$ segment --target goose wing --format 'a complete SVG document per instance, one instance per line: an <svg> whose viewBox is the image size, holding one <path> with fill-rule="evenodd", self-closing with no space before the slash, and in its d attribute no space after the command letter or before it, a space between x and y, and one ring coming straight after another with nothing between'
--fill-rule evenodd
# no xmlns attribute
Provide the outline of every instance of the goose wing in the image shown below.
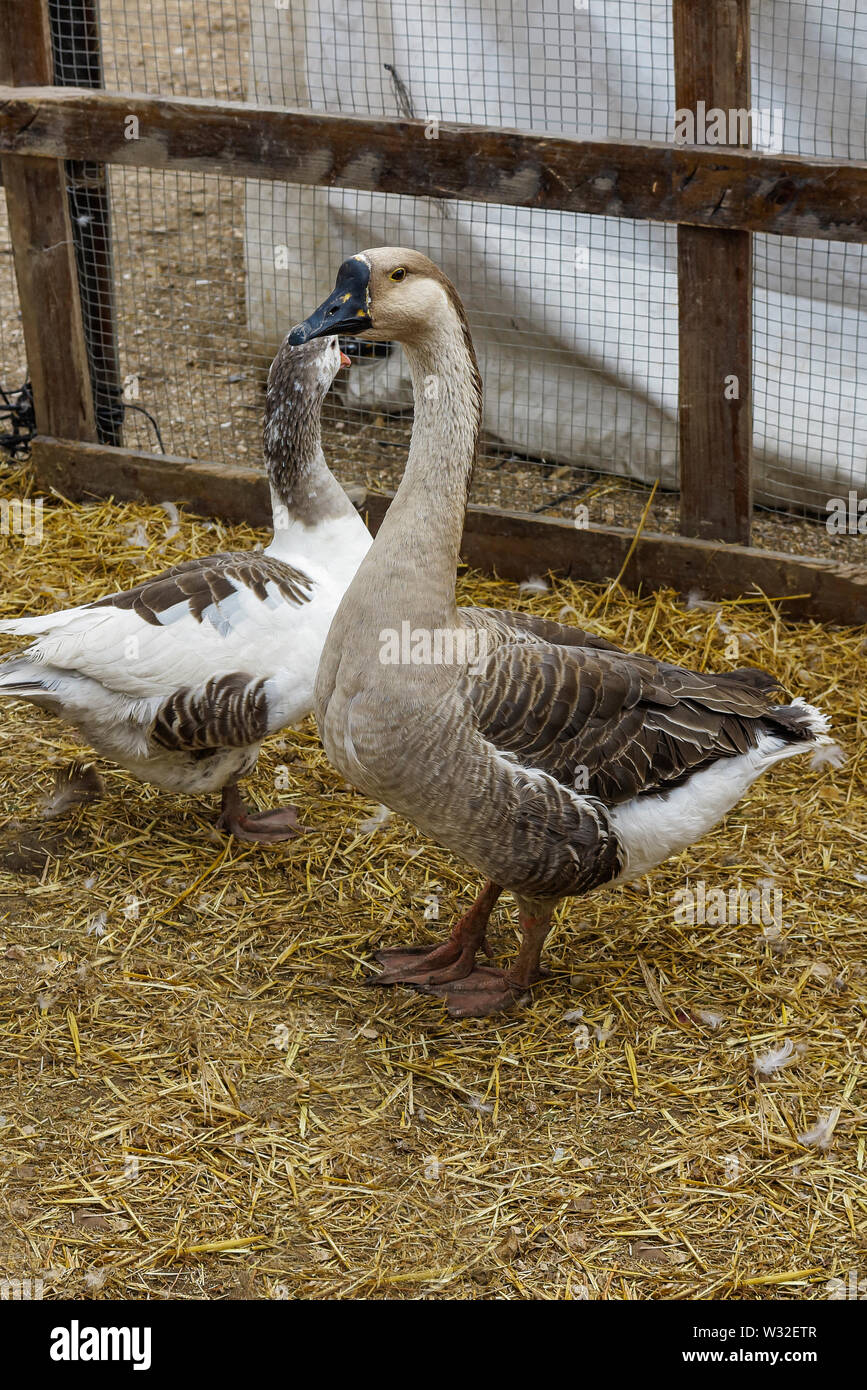
<svg viewBox="0 0 867 1390"><path fill-rule="evenodd" d="M578 627L526 613L488 608L467 609L459 609L463 621L476 628L486 628L499 640L512 640L549 643L558 646L588 648L624 654L625 649L596 634ZM781 690L778 680L769 673L758 668L738 668L729 672L716 674L713 679L717 681L737 683L767 692ZM645 659L658 668L672 669L648 655Z"/></svg>
<svg viewBox="0 0 867 1390"><path fill-rule="evenodd" d="M216 672L269 672L285 666L287 641L300 625L300 612L313 595L313 583L304 573L264 553L227 552L183 563L137 586L83 606L39 618L10 621L0 625L0 630L39 637L25 653L35 663L95 679L106 689L133 699L145 699L202 685Z"/></svg>
<svg viewBox="0 0 867 1390"><path fill-rule="evenodd" d="M239 671L211 678L200 686L179 689L166 699L157 711L149 731L152 741L158 746L171 751L202 753L213 748L245 747L259 743L269 731L271 722L266 681Z"/></svg>
<svg viewBox="0 0 867 1390"><path fill-rule="evenodd" d="M673 785L714 760L748 752L767 728L759 721L772 715L774 704L767 690L773 679L760 672L761 682L737 672L720 676L692 672L647 658L597 647L556 646L550 643L511 642L495 647L477 673L468 670L462 678L464 697L471 705L479 732L501 753L513 756L520 765L549 773L564 786L576 787L611 804Z"/></svg>
<svg viewBox="0 0 867 1390"><path fill-rule="evenodd" d="M615 652L623 650L603 638L581 628L527 613L489 608L461 608L459 612L463 622L477 628L486 628L502 640L541 642L549 643L557 646L584 647Z"/></svg>

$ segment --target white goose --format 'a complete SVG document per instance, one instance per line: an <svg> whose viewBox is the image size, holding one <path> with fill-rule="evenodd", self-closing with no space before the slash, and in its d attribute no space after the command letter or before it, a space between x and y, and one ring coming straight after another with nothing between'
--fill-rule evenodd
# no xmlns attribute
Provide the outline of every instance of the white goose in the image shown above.
<svg viewBox="0 0 867 1390"><path fill-rule="evenodd" d="M223 792L220 823L240 839L271 843L297 833L297 816L292 806L250 815L241 798L236 782L254 768L262 739L310 713L316 669L328 629L341 598L372 540L366 525L326 465L321 445L320 413L323 400L340 366L349 364L335 338L295 349L285 341L270 367L265 414L264 451L272 496L274 535L264 552L227 552L185 562L129 590L77 607L47 615L0 622L0 631L39 639L0 664L0 695L30 701L74 725L96 751L148 782L175 793Z"/></svg>
<svg viewBox="0 0 867 1390"><path fill-rule="evenodd" d="M442 996L454 1016L483 1015L509 1006L541 978L540 955L558 899L643 874L709 832L767 768L827 740L827 718L801 700L782 706L772 698L776 682L764 672L697 673L616 649L576 629L529 623L519 615L456 608L455 575L480 422L481 385L464 310L451 282L425 256L408 249L380 248L357 254L341 266L333 294L288 339L296 343L334 332L402 343L414 377L415 417L406 469L398 493L331 626L316 681L315 712L328 758L345 777L471 863L488 882L441 947L382 951L380 985L402 982ZM491 909L504 887L516 894L524 941L508 971L475 964ZM406 649L396 657L395 634L410 633Z"/></svg>

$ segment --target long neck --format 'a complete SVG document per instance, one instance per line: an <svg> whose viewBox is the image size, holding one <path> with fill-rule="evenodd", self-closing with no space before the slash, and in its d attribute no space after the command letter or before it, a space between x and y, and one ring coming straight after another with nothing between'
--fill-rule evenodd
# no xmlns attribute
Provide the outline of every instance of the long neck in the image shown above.
<svg viewBox="0 0 867 1390"><path fill-rule="evenodd" d="M323 394L317 382L289 372L284 347L275 358L269 375L263 434L263 454L272 494L291 515L301 515L305 510L311 485L326 468L321 441L321 410Z"/></svg>
<svg viewBox="0 0 867 1390"><path fill-rule="evenodd" d="M378 606L396 619L405 616L432 627L452 625L456 622L454 589L459 552L481 421L481 383L469 331L451 306L421 340L404 344L413 380L414 420L406 467L399 489L374 542L369 561L377 576Z"/></svg>
<svg viewBox="0 0 867 1390"><path fill-rule="evenodd" d="M359 540L363 539L366 529L355 508L327 465L321 443L321 420L322 390L290 376L284 377L278 356L269 380L263 438L264 460L271 490L274 534L269 550L283 557L301 559L314 552L315 536L329 524L345 517L356 521Z"/></svg>

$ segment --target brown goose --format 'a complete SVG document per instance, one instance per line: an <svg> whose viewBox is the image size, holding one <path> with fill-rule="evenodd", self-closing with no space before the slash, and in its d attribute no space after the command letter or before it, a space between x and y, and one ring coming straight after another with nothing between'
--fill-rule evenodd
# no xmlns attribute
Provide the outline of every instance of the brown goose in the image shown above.
<svg viewBox="0 0 867 1390"><path fill-rule="evenodd" d="M406 983L444 997L453 1016L484 1015L509 1006L541 978L540 955L557 900L641 875L708 833L773 763L828 741L826 717L802 701L776 704L773 678L761 671L701 674L621 651L578 630L530 622L517 615L456 608L455 575L480 422L481 386L468 325L455 288L435 265L412 249L379 248L360 253L342 264L333 293L288 339L298 343L333 332L401 342L411 365L416 414L406 469L398 493L331 626L316 681L315 711L327 755L344 777L471 863L488 880L476 902L440 947L381 951L379 984ZM491 908L504 887L516 896L524 941L507 971L475 963Z"/></svg>
<svg viewBox="0 0 867 1390"><path fill-rule="evenodd" d="M94 749L146 781L176 793L222 792L221 824L238 838L266 844L297 834L296 810L286 806L254 815L247 812L236 783L254 768L262 739L310 713L317 662L336 607L372 539L363 521L327 467L321 445L321 404L341 364L349 365L334 336L326 341L297 349L284 342L271 367L266 404L263 450L272 492L274 535L265 552L229 552L187 561L135 587L82 606L45 615L1 622L0 631L38 637L25 651L0 663L0 695L27 700L56 714L78 728Z"/></svg>

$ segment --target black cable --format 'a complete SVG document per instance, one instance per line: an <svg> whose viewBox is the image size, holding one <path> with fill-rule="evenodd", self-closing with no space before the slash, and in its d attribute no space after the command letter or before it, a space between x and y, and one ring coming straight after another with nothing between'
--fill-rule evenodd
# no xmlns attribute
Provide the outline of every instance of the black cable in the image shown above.
<svg viewBox="0 0 867 1390"><path fill-rule="evenodd" d="M124 411L129 410L135 410L145 415L152 425L154 429L162 454L166 453L165 448L157 420L150 412L143 407L125 401L122 402Z"/></svg>
<svg viewBox="0 0 867 1390"><path fill-rule="evenodd" d="M16 459L19 453L26 452L36 431L36 423L31 384L28 378L17 392L8 393L0 386L0 419L6 419L12 423L12 432L0 433L0 448L7 452L12 459Z"/></svg>
<svg viewBox="0 0 867 1390"><path fill-rule="evenodd" d="M6 419L12 422L12 432L0 433L0 447L14 459L29 448L32 439L37 432L31 385L28 378L18 392L9 393L0 385L0 420ZM135 410L143 414L151 423L162 453L167 453L157 420L146 408L122 400L123 411Z"/></svg>

